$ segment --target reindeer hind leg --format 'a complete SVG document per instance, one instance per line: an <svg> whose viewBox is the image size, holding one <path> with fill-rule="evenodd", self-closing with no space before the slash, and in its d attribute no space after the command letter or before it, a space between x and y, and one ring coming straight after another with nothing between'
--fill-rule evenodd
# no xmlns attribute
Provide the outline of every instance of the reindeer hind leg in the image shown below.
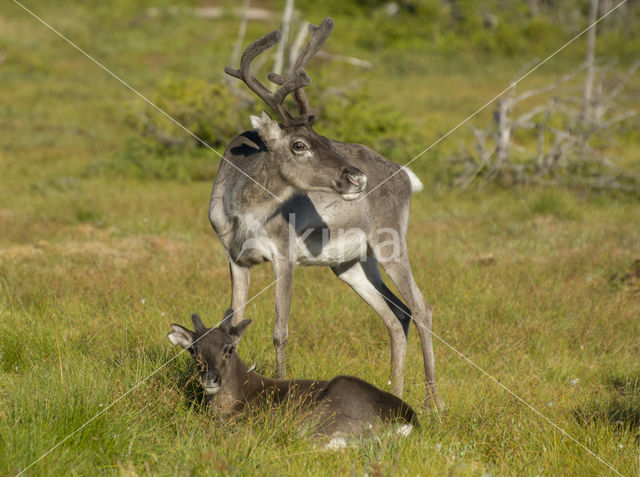
<svg viewBox="0 0 640 477"><path fill-rule="evenodd" d="M391 373L392 389L394 394L401 396L403 389L405 356L407 343L404 324L398 318L385 299L382 280L377 269L376 259L370 255L366 262L352 262L335 266L331 268L337 276L351 286L354 290L382 319L389 333L391 344ZM385 287L388 293L392 292Z"/></svg>

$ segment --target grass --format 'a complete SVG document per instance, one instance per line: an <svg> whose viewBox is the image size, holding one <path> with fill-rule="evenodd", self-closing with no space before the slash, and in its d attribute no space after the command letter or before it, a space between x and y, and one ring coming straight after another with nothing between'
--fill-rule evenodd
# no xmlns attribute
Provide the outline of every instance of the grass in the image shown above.
<svg viewBox="0 0 640 477"><path fill-rule="evenodd" d="M0 11L0 50L8 53L0 72L1 88L12 93L0 99L0 162L0 475L19 472L116 400L120 400L29 469L27 475L201 475L205 474L264 475L396 475L606 475L609 469L465 361L438 338L435 342L439 389L447 410L436 415L423 408L422 368L416 331L410 333L404 398L420 412L421 428L404 440L382 435L340 452L322 451L317 443L297 431L303 416L287 409L244 416L225 424L211 417L201 405L191 361L171 347L165 337L171 322L186 323L191 312L198 310L209 324L219 321L231 298L226 257L206 218L212 178L201 181L146 180L135 175L118 175L95 167L118 156L132 136L126 121L127 111L139 105L131 93L15 6L7 3ZM434 332L624 475L637 475L640 431L639 349L640 281L634 275L634 261L640 257L640 211L634 198L601 193L542 188L452 190L438 176L457 138L414 162L413 168L430 187L413 197L409 244L414 276L434 309ZM215 23L187 16L140 21L144 7L117 1L112 8L34 3L28 5L146 95L152 95L165 71L213 80L227 59L237 24L232 18ZM389 349L387 332L373 312L326 268L297 269L288 353L291 376L325 378L344 373L357 375L389 390ZM500 58L490 63L461 54L460 64L448 58L415 59L417 63L439 62L443 69L402 74L379 70L364 76L385 103L406 113L430 137L446 131L507 84L522 65L516 59ZM273 375L273 288L249 303L247 313L254 320L239 349L242 357L266 375ZM251 297L272 283L271 269L266 265L253 270ZM559 61L536 73L531 81L543 83L566 65ZM261 35L270 25L250 24L249 37ZM213 171L219 159L212 153L200 155Z"/></svg>

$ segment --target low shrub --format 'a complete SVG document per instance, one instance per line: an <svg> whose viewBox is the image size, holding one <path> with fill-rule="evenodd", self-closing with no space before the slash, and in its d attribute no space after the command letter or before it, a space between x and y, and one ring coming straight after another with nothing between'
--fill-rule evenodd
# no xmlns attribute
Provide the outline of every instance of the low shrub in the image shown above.
<svg viewBox="0 0 640 477"><path fill-rule="evenodd" d="M141 111L131 111L128 116L133 132L121 150L107 161L91 168L87 173L107 172L144 179L179 180L211 180L215 175L220 157L178 125L149 105ZM199 79L176 80L166 79L161 84L153 99L155 104L214 150L222 154L227 144L235 135L250 128L249 115L268 109L260 100L234 94L225 84L209 83ZM413 151L407 146L422 142L414 140L418 134L416 127L399 113L373 99L367 91L341 92L326 90L311 98L320 119L315 128L318 133L337 140L365 144L392 160L406 161Z"/></svg>

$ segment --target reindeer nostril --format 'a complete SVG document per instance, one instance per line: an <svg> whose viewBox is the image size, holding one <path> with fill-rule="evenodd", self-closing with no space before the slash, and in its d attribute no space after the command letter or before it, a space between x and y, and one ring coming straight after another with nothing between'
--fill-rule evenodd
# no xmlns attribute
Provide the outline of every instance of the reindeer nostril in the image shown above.
<svg viewBox="0 0 640 477"><path fill-rule="evenodd" d="M219 385L221 381L219 373L214 371L209 371L204 376L203 375L202 382L205 387Z"/></svg>
<svg viewBox="0 0 640 477"><path fill-rule="evenodd" d="M357 187L363 187L366 183L366 177L357 167L350 166L343 169L342 174L343 180L347 181L351 184Z"/></svg>

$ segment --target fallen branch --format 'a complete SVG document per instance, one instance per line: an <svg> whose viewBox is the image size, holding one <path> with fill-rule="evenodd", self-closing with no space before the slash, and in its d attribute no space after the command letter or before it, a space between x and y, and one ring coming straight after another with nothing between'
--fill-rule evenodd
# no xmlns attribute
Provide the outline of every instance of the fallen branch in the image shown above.
<svg viewBox="0 0 640 477"><path fill-rule="evenodd" d="M349 64L367 69L374 67L372 63L366 60L354 57L330 53L320 50L316 56L322 58L344 62Z"/></svg>

